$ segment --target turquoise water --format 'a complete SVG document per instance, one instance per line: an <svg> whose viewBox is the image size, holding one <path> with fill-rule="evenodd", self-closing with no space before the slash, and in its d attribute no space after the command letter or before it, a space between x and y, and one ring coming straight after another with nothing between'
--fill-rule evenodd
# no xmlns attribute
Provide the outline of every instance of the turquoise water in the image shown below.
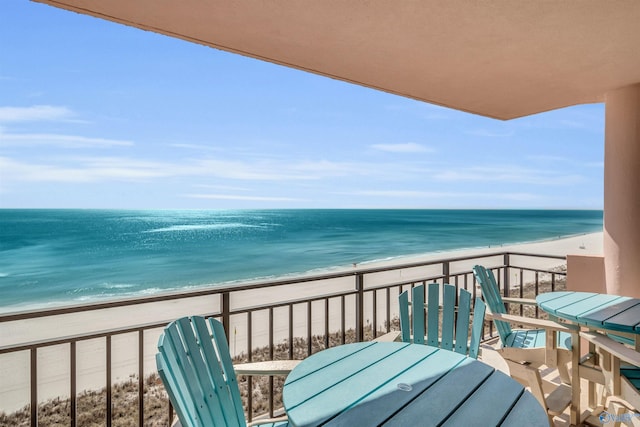
<svg viewBox="0 0 640 427"><path fill-rule="evenodd" d="M602 230L602 211L518 210L264 210L180 211L62 210L0 210L0 311L52 304L72 303L124 296L151 294L156 292L258 278L266 278L430 252L541 240Z"/></svg>

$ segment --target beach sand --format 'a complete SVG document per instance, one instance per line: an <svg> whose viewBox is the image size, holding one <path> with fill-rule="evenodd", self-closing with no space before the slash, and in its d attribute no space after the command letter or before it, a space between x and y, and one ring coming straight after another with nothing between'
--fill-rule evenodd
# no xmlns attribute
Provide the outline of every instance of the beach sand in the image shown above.
<svg viewBox="0 0 640 427"><path fill-rule="evenodd" d="M37 319L0 324L0 346L29 342L155 322L167 322L184 315L216 313L220 307L220 299L216 296L207 296L165 302L58 316L52 319ZM531 243L433 253L353 266L345 266L344 270L365 269L472 255L476 257L502 251L564 256L569 254L602 255L603 232L570 237ZM246 308L270 302L291 301L316 295L353 289L353 277L338 280L277 287L277 292L270 288L254 291L234 292L231 303L232 308ZM70 355L69 344L41 348L38 352L38 394L40 402L57 397L68 397L70 388ZM29 403L29 351L0 355L0 412L12 412ZM77 391L99 389L106 385L105 354L106 343L103 338L77 342ZM127 380L138 373L138 333L132 333L112 337L112 382ZM425 275L425 267L372 274L366 278L365 286L406 281ZM231 319L230 350L233 355L248 351L244 337L248 327L245 315L233 315ZM144 334L144 375L155 372L156 344L161 328ZM255 314L252 319L252 343L254 348L266 345L268 341L267 312ZM287 338L289 316L287 308L274 309L274 342L281 342ZM306 303L293 308L294 336L307 336ZM312 304L312 334L324 334L324 301ZM329 302L329 332L340 330L340 300L336 299ZM560 260L527 258L527 266L549 269L565 264ZM469 270L479 260L451 263L451 273ZM486 258L487 266L501 264L501 257ZM356 325L352 315L345 319L347 329ZM365 305L365 310L374 311L369 300ZM434 275L440 273L439 266L432 267Z"/></svg>

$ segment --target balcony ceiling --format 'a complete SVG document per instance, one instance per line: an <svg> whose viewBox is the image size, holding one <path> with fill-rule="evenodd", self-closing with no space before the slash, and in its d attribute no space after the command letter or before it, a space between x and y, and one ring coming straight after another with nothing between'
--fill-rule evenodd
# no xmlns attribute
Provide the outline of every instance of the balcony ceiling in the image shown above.
<svg viewBox="0 0 640 427"><path fill-rule="evenodd" d="M43 3L259 59L439 105L500 119L510 119L576 104L602 102L607 91L640 82L640 0L531 1L423 0L390 1L386 0L263 0L249 1L203 0L37 0Z"/></svg>

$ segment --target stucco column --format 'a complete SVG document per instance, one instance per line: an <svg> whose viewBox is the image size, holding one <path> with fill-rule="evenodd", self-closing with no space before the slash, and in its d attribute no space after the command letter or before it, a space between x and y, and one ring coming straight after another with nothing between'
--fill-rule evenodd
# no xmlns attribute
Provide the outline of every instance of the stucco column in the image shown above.
<svg viewBox="0 0 640 427"><path fill-rule="evenodd" d="M606 94L604 189L604 243L603 241L607 293L640 298L640 83L612 91Z"/></svg>

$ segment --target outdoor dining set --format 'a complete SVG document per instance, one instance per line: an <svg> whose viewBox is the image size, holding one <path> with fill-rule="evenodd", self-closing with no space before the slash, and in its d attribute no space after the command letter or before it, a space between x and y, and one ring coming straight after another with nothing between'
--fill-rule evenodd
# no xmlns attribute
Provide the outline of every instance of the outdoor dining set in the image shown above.
<svg viewBox="0 0 640 427"><path fill-rule="evenodd" d="M554 417L568 412L571 424L615 425L640 423L640 299L604 294L564 291L541 293L534 301L503 297L492 271L477 265L472 269L483 298L474 298L469 291L447 284L420 284L399 294L398 303L401 330L382 335L372 341L338 345L316 353L303 360L270 361L233 365L224 328L218 320L196 316L178 319L167 326L158 343L157 367L177 416L176 422L183 426L237 426L254 425L283 426L403 426L408 425L487 426L554 425ZM247 423L236 375L286 375L282 393L283 417ZM548 314L549 320L510 315L506 304L534 304ZM481 344L489 320L493 321L500 340L496 347ZM581 396L588 396L588 407L581 407ZM555 373L555 382L547 379L549 371Z"/></svg>

